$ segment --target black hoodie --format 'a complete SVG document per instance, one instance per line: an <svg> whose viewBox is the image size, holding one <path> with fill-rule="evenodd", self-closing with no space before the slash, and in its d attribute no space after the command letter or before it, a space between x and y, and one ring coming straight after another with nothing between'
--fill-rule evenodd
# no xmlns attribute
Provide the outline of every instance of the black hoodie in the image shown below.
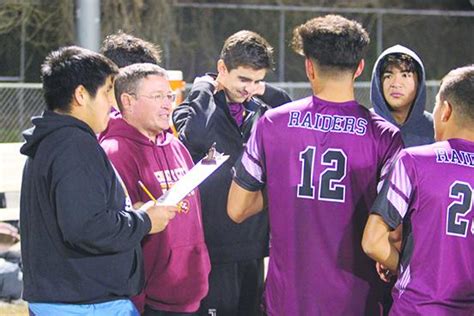
<svg viewBox="0 0 474 316"><path fill-rule="evenodd" d="M243 104L245 108L245 119L240 127L231 115L224 91L214 93L214 87L210 82L194 82L192 89L184 102L173 111L173 122L179 134L179 138L188 149L194 161L197 162L205 156L210 146L215 142L217 151L231 156L226 163L200 185L205 238L212 263L227 263L248 260L261 259L268 255L268 219L267 212L262 212L240 224L235 223L227 216L227 197L232 179L231 169L243 151L244 144L248 139L254 124L266 110L291 101L288 95L284 91L266 84L265 94L259 98L255 97Z"/></svg>
<svg viewBox="0 0 474 316"><path fill-rule="evenodd" d="M27 143L21 148L21 153L28 156L24 171L21 192L20 217L21 229L21 244L24 267L24 299L31 302L68 303L88 304L108 301L128 297L139 292L143 283L143 273L140 241L147 234L151 227L150 218L142 211L132 212L127 205L124 192L106 155L98 143L95 134L87 124L71 116L46 111L43 115L32 120L35 127L23 133Z"/></svg>
<svg viewBox="0 0 474 316"><path fill-rule="evenodd" d="M373 106L373 110L382 117L396 126L400 129L405 147L410 147L434 143L434 131L432 114L426 111L425 112L426 94L425 71L422 61L415 52L401 45L395 45L385 50L378 58L373 68L371 86L371 101ZM388 54L401 53L408 55L414 59L418 66L418 90L410 112L405 122L401 125L397 123L392 115L390 108L383 95L383 88L381 82L381 76L380 69L382 62Z"/></svg>

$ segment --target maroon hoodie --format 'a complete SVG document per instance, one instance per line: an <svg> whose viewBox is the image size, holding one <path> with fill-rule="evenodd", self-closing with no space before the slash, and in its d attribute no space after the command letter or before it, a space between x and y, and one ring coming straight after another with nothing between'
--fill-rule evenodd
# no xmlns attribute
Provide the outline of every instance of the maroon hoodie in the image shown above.
<svg viewBox="0 0 474 316"><path fill-rule="evenodd" d="M142 242L145 272L145 285L141 294L133 299L136 306L142 312L145 304L157 310L175 312L195 312L199 307L200 301L208 293L208 275L210 271L210 264L208 252L204 240L199 191L196 189L185 198L181 206L181 211L169 223L166 229L159 233L146 236ZM109 121L109 127L105 134L101 135L99 141L121 177L133 203L140 201L146 202L150 199L137 183L140 179L156 199L167 190L193 166L193 162L188 152L182 143L170 133L164 132L157 137L157 143L154 143L120 117Z"/></svg>

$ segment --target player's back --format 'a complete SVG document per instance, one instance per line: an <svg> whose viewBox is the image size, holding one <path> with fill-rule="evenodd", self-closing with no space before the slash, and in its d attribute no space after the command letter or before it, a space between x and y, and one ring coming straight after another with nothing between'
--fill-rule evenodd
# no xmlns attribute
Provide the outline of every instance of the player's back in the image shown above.
<svg viewBox="0 0 474 316"><path fill-rule="evenodd" d="M474 315L474 212L472 212L474 189L474 143L459 139L452 139L447 141L407 150L401 156L404 171L408 175L409 183L404 186L412 189L413 198L403 221L403 234L406 239L401 258L401 273L394 290L394 302L392 313L396 315L418 314L423 315Z"/></svg>
<svg viewBox="0 0 474 316"><path fill-rule="evenodd" d="M393 126L355 102L335 103L323 101L315 97L308 97L269 111L259 123L263 150L272 236L266 294L266 300L269 314L302 315L375 315L379 313L376 301L378 279L375 273L374 264L362 251L360 241L369 210L375 198L378 180L385 162L398 152L402 145L398 130Z"/></svg>

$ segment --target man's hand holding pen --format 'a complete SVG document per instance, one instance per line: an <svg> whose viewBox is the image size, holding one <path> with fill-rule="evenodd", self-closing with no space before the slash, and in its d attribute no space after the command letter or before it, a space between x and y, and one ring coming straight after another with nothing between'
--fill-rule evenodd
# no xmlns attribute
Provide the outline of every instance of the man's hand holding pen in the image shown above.
<svg viewBox="0 0 474 316"><path fill-rule="evenodd" d="M166 228L169 223L169 221L173 219L178 211L178 207L174 205L166 205L158 204L154 201L149 201L140 207L140 209L145 211L149 217L151 221L152 226L149 234L157 233L162 231Z"/></svg>
<svg viewBox="0 0 474 316"><path fill-rule="evenodd" d="M151 200L140 207L140 209L144 210L150 218L152 225L149 235L163 231L167 226L170 220L174 218L178 210L178 206L174 205L167 205L159 204L156 199L147 188L142 181L138 181L139 185L150 198Z"/></svg>

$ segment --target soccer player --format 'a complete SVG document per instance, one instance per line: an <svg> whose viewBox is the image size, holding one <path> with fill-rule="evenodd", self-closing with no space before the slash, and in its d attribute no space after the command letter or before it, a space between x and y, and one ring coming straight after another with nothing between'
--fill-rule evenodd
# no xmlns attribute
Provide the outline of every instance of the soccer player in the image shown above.
<svg viewBox="0 0 474 316"><path fill-rule="evenodd" d="M355 101L354 81L362 72L364 65L363 57L369 42L369 36L360 24L337 15L328 15L309 20L294 30L293 46L296 51L304 53L306 73L312 87L313 95L269 111L259 121L248 142L242 157L235 166L235 174L228 198L228 214L234 221L241 222L261 210L264 203L268 205L271 236L270 260L265 293L265 301L268 315L377 315L381 312L377 302L378 287L381 283L373 267L375 263L365 256L360 245L363 228L368 215L367 210L375 200L378 183L387 165L403 145L398 129Z"/></svg>
<svg viewBox="0 0 474 316"><path fill-rule="evenodd" d="M474 261L472 257L474 246L473 196L474 182L474 65L454 69L443 78L434 109L435 144L403 150L395 162L372 209L364 233L362 243L365 252L394 273L398 270L398 280L392 292L394 301L390 315L474 315ZM403 240L401 252L393 245L388 233L403 224Z"/></svg>

